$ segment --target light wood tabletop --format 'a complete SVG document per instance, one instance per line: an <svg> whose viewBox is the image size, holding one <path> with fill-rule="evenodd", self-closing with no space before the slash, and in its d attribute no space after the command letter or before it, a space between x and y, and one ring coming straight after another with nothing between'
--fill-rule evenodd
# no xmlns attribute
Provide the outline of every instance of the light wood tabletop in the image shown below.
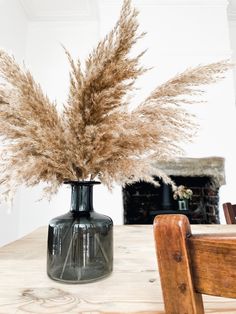
<svg viewBox="0 0 236 314"><path fill-rule="evenodd" d="M152 225L132 225L128 226L114 226L114 270L111 276L97 282L86 284L63 284L53 281L46 276L46 255L47 227L42 227L25 237L6 246L0 248L0 314L23 313L51 314L68 313L74 314L83 313L130 313L134 312L159 314L164 313L164 308L158 272L154 244ZM236 314L236 299L232 299L204 296L204 303L207 313L217 314L221 313L230 314ZM236 225L192 225L192 233L217 233L236 232Z"/></svg>

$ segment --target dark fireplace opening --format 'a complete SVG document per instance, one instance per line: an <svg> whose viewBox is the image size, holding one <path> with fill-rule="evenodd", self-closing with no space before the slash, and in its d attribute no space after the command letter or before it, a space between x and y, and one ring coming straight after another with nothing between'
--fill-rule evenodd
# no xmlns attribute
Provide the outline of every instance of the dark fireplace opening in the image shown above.
<svg viewBox="0 0 236 314"><path fill-rule="evenodd" d="M124 222L126 224L152 224L155 216L161 214L179 213L184 214L187 216L192 224L219 224L219 211L218 207L219 201L219 186L214 183L211 177L205 176L171 176L171 177L177 186L183 185L192 190L193 192L192 198L189 200L188 209L183 211L179 209L178 201L173 199L173 192L170 186L161 183L160 188L145 182L138 182L131 185L128 185L123 188Z"/></svg>

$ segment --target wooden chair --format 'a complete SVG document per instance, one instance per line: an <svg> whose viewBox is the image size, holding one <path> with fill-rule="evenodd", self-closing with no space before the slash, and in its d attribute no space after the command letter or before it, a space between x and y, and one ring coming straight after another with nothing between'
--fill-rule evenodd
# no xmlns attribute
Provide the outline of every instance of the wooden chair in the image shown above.
<svg viewBox="0 0 236 314"><path fill-rule="evenodd" d="M186 216L182 215L161 215L155 217L154 224L154 232L160 277L164 301L166 314L203 314L204 310L202 298L202 294L226 297L232 298L236 298L236 234L226 234L222 235L210 234L192 235L189 222Z"/></svg>
<svg viewBox="0 0 236 314"><path fill-rule="evenodd" d="M236 204L232 204L229 202L223 204L223 208L226 221L227 224L236 224Z"/></svg>

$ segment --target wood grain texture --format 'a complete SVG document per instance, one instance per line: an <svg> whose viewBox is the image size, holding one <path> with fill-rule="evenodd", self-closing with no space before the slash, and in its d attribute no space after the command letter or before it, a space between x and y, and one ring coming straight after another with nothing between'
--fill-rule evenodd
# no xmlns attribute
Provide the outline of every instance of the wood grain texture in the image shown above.
<svg viewBox="0 0 236 314"><path fill-rule="evenodd" d="M195 292L194 285L192 278L191 265L188 254L189 254L186 244L186 239L191 236L191 232L187 217L183 215L163 215L156 218L154 224L154 231L156 243L156 250L158 257L158 263L162 289L165 306L165 310L167 314L204 314L202 298L201 294Z"/></svg>
<svg viewBox="0 0 236 314"><path fill-rule="evenodd" d="M196 236L189 239L189 245L192 268L193 269L194 287L198 292L217 296L236 298L236 232L234 236L235 237L224 234L220 236L216 235L207 236L203 235Z"/></svg>
<svg viewBox="0 0 236 314"><path fill-rule="evenodd" d="M236 204L232 204L229 202L223 204L223 208L226 221L227 224L236 224Z"/></svg>
<svg viewBox="0 0 236 314"><path fill-rule="evenodd" d="M154 223L154 231L159 269L165 306L166 314L176 314L180 313L187 314L205 314L202 299L202 293L227 297L236 298L236 233L206 234L192 235L190 225L186 216L182 215L162 215L156 217Z"/></svg>
<svg viewBox="0 0 236 314"><path fill-rule="evenodd" d="M46 274L46 253L47 227L42 227L31 234L0 249L0 314L33 314L51 314L68 313L73 314L130 313L164 314L164 308L157 266L152 226L138 225L140 226L114 226L114 270L111 276L98 282L80 285L60 284L49 279ZM236 300L206 296L203 296L206 313L236 314ZM192 227L193 233L211 233L234 232L235 225L196 225Z"/></svg>

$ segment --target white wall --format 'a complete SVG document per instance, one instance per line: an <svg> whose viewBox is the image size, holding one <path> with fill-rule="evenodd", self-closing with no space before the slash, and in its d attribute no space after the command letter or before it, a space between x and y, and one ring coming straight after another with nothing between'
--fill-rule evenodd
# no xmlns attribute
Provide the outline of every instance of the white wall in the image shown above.
<svg viewBox="0 0 236 314"><path fill-rule="evenodd" d="M228 11L227 9L229 24L229 30L230 38L232 53L232 58L235 64L236 62L236 0L228 0ZM234 75L235 91L236 89L236 67L234 70Z"/></svg>
<svg viewBox="0 0 236 314"><path fill-rule="evenodd" d="M232 55L232 59L235 64L236 62L236 12L234 15L229 18L231 18L229 22L230 39L231 43ZM235 92L236 90L236 67L234 70L234 78Z"/></svg>
<svg viewBox="0 0 236 314"><path fill-rule="evenodd" d="M27 28L27 20L23 10L20 5L18 0L0 0L0 47L7 50L10 53L14 54L15 58L20 61L25 57L26 38Z"/></svg>
<svg viewBox="0 0 236 314"><path fill-rule="evenodd" d="M25 58L26 37L27 31L27 20L24 13L17 0L0 0L0 48L5 50L14 55L16 59L20 62ZM19 202L19 192L15 198L11 211L8 204L0 204L0 246L4 244L17 238L18 232L18 226L19 212L18 208Z"/></svg>
<svg viewBox="0 0 236 314"><path fill-rule="evenodd" d="M226 10L227 0L208 0L137 0L133 2L139 10L140 31L147 31L147 36L136 45L135 52L149 48L142 60L145 67L154 66L154 69L139 80L137 85L142 89L134 99L133 104L137 104L156 86L187 67L219 60L231 57ZM60 107L65 100L68 88L68 64L60 44L64 44L72 53L74 57L80 56L82 61L96 44L98 39L111 29L118 17L121 4L121 0L98 0L99 19L85 20L77 22L30 22L27 36L26 55L26 62L35 77L40 83L51 99L57 99ZM195 105L189 108L198 115L201 122L202 128L194 143L186 147L187 155L195 157L214 155L226 157L226 165L227 185L223 187L220 193L220 201L231 200L236 202L234 190L236 173L234 162L235 157L231 144L232 134L236 134L234 126L236 120L235 113L233 83L232 75L230 72L224 81L214 86L208 87L206 96L207 104ZM55 196L50 204L46 201L36 202L40 195L40 187L31 190L21 189L20 194L18 235L20 236L32 230L36 227L47 223L50 218L65 212L69 207L70 191L63 187L61 191ZM119 224L123 223L121 188L116 186L112 194L103 187L96 186L94 195L95 209L112 217L115 223ZM11 16L12 12L3 8L0 13Z"/></svg>

